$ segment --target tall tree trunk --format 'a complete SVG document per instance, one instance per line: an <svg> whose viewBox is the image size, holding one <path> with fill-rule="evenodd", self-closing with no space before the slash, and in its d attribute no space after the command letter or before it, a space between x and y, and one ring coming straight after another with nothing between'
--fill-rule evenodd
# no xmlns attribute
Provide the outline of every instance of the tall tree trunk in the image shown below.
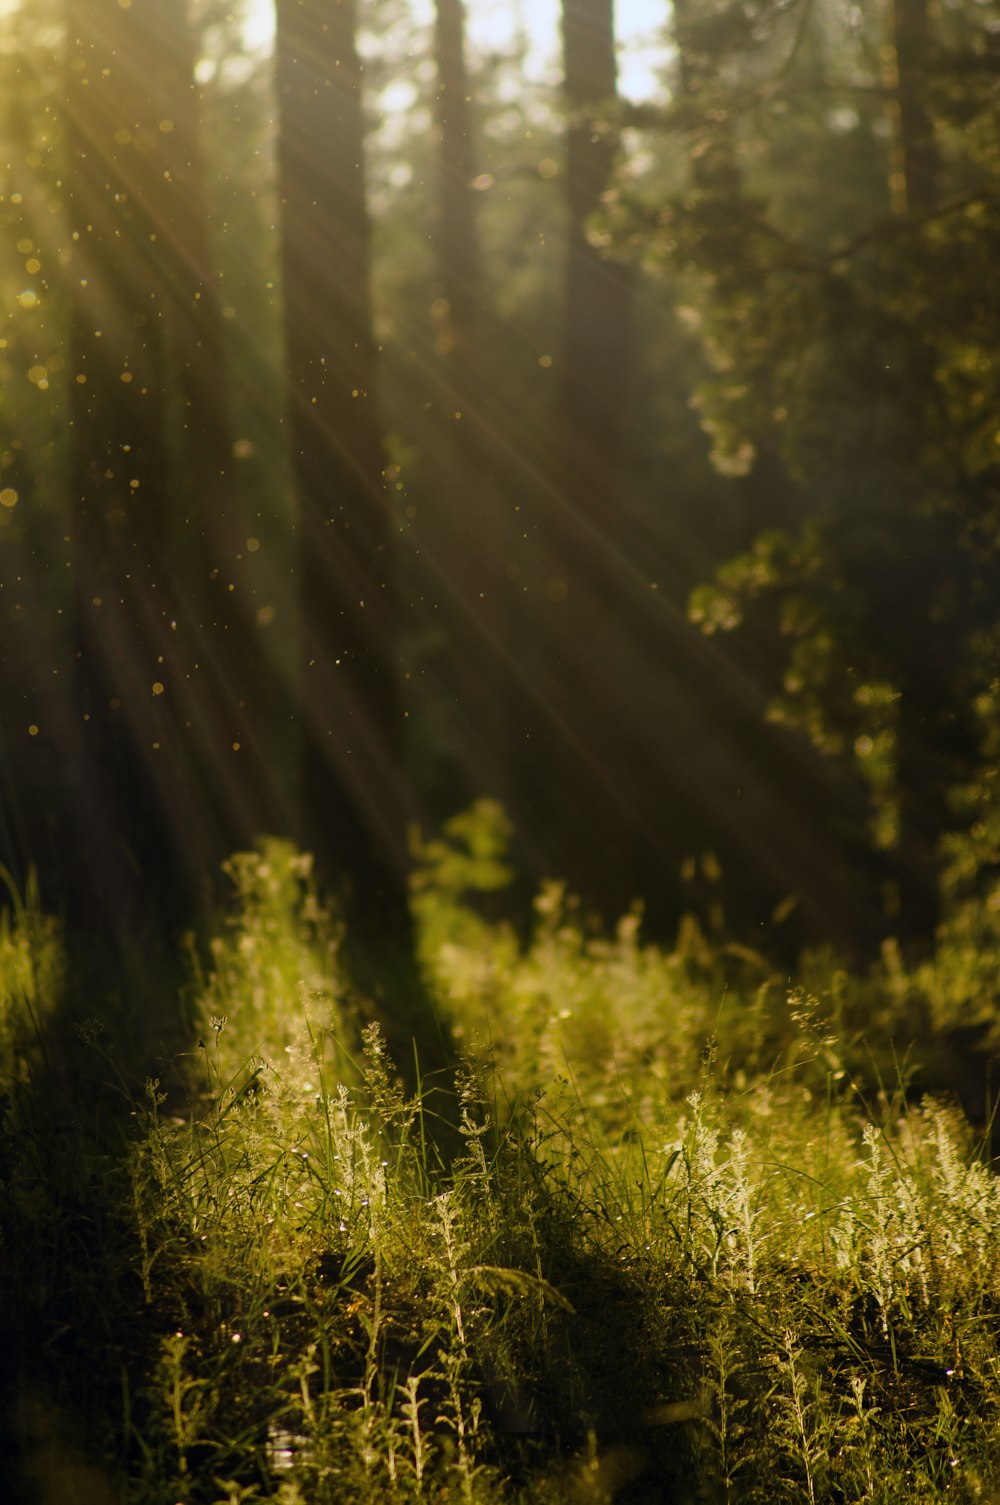
<svg viewBox="0 0 1000 1505"><path fill-rule="evenodd" d="M182 880L191 883L206 853L201 844L206 825L196 790L188 778L178 702L184 697L186 665L177 626L179 607L167 562L168 461L164 418L167 402L162 289L151 209L153 170L146 143L159 124L151 122L147 88L149 60L139 12L122 9L115 0L77 0L70 9L65 99L69 142L73 304L70 350L70 395L73 574L77 659L75 711L67 726L67 754L78 774L66 840L78 858L69 899L96 921L129 928L168 900Z"/></svg>
<svg viewBox="0 0 1000 1505"><path fill-rule="evenodd" d="M903 933L929 947L940 916L936 838L947 823L933 748L933 717L929 712L926 685L915 682L903 686L897 730L896 775L898 830L892 865L898 915L891 915ZM888 193L893 216L920 215L932 207L938 199L941 161L926 98L930 34L927 0L886 0L882 65L889 133ZM926 657L920 667L924 678L935 671ZM924 382L931 386L931 373L923 372Z"/></svg>
<svg viewBox="0 0 1000 1505"><path fill-rule="evenodd" d="M574 518L568 520L571 541L569 568L582 574L566 584L571 588L604 574L601 594L611 593L607 551L593 546L614 544L633 363L633 277L629 266L609 256L591 232L591 220L609 186L621 139L612 115L618 97L613 0L563 0L564 91L569 114L566 167L569 216L566 295L559 433L560 453L558 468Z"/></svg>
<svg viewBox="0 0 1000 1505"><path fill-rule="evenodd" d="M551 544L544 593L546 635L555 648L548 693L557 730L546 796L559 833L560 856L575 886L610 917L630 900L635 879L630 869L631 769L628 723L635 710L619 702L621 654L626 653L618 520L623 492L622 473L633 370L633 278L630 266L608 255L592 234L591 222L610 183L620 136L613 118L617 81L613 0L563 0L564 93L568 111L567 156L568 233L564 327L555 418Z"/></svg>
<svg viewBox="0 0 1000 1505"><path fill-rule="evenodd" d="M437 0L435 15L435 51L437 71L437 125L439 136L439 205L436 230L437 259L444 300L442 339L447 347L446 353L464 361L478 358L483 319L482 276L472 184L475 168L471 95L465 51L465 6L462 0Z"/></svg>
<svg viewBox="0 0 1000 1505"><path fill-rule="evenodd" d="M278 150L289 399L288 425L297 490L303 653L301 696L301 822L303 839L316 855L322 881L334 888L346 922L347 956L357 984L378 1001L402 1071L412 1070L414 1038L424 1067L441 1063L442 1053L433 1011L416 978L408 897L407 792L401 749L402 716L398 692L399 643L389 515L375 395L376 363L369 296L369 227L365 196L361 67L355 45L355 0L277 0L277 73L280 121Z"/></svg>
<svg viewBox="0 0 1000 1505"><path fill-rule="evenodd" d="M243 504L238 475L237 443L226 358L225 321L209 236L209 207L201 139L201 108L194 76L197 49L187 18L188 0L159 0L144 10L149 57L156 60L153 116L160 133L155 152L157 193L153 212L159 239L166 244L163 261L164 307L168 352L178 418L175 441L177 472L182 477L186 516L175 534L175 550L192 640L196 644L201 687L195 714L201 778L210 791L224 851L248 846L266 829L291 826L291 814L271 772L272 729L278 697L265 668L255 616L253 525Z"/></svg>
<svg viewBox="0 0 1000 1505"><path fill-rule="evenodd" d="M509 797L507 745L510 702L505 611L504 479L508 467L496 422L496 402L488 367L490 317L487 311L477 227L473 109L465 51L465 7L462 0L437 0L435 30L437 77L438 189L434 236L440 296L436 302L436 424L429 467L431 484L425 506L430 515L429 551L434 575L432 587L443 640L441 686L452 709L451 741L458 756L448 775L455 804L483 794Z"/></svg>
<svg viewBox="0 0 1000 1505"><path fill-rule="evenodd" d="M925 96L930 35L926 0L885 0L884 40L882 50L882 70L889 130L889 196L892 213L898 216L922 212L933 205L937 197L940 159Z"/></svg>
<svg viewBox="0 0 1000 1505"><path fill-rule="evenodd" d="M391 575L390 529L375 391L376 365L369 295L369 227L365 196L361 68L355 45L356 8L352 0L317 6L314 0L278 0L277 79L280 112L279 159L285 318L290 397L288 424L298 496L299 565L303 624L302 815L305 836L321 864L373 912L385 906L395 913L406 865L404 789L400 761L397 618Z"/></svg>
<svg viewBox="0 0 1000 1505"><path fill-rule="evenodd" d="M162 894L171 890L181 915L212 880L227 852L252 840L268 817L264 716L255 706L264 692L239 578L246 533L231 475L233 434L224 368L221 314L211 272L193 76L195 50L183 0L121 7L116 0L76 0L70 11L66 99L71 155L75 271L72 368L74 535L79 704L71 735L82 736L83 788L75 799L76 817L92 827L80 850L102 852L119 914L138 903L137 867L163 910ZM107 811L107 841L99 835Z"/></svg>

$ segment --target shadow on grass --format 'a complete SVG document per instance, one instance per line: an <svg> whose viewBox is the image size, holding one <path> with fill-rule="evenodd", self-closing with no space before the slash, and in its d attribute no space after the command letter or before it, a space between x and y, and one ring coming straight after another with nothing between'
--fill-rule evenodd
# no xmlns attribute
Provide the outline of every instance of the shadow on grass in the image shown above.
<svg viewBox="0 0 1000 1505"><path fill-rule="evenodd" d="M193 973L212 967L212 948L152 924L112 936L78 928L64 934L42 914L33 891L24 902L13 893L0 946L0 1286L0 1473L3 1505L104 1505L104 1501L157 1497L148 1459L143 1458L150 1384L179 1318L168 1300L152 1300L142 1262L133 1151L157 1099L166 1115L199 1118L208 1108L197 1075L201 1023ZM347 978L359 1014L375 1014L380 1000L403 999L405 1006L388 1015L395 1057L408 1084L434 1073L442 1162L457 1145L449 1049L443 1033L428 1033L429 1001L406 957L367 971L365 993Z"/></svg>
<svg viewBox="0 0 1000 1505"><path fill-rule="evenodd" d="M17 1505L58 1500L90 1505L122 1497L113 1459L121 1457L130 1430L129 1397L154 1341L135 1257L135 1231L129 1213L128 1150L146 1077L179 1076L179 1053L189 1022L183 1016L179 954L164 935L148 934L110 940L90 934L61 937L28 898L4 927L2 1107L0 1134L0 1277L5 1295L0 1307L0 1474L5 1480L3 1499Z"/></svg>

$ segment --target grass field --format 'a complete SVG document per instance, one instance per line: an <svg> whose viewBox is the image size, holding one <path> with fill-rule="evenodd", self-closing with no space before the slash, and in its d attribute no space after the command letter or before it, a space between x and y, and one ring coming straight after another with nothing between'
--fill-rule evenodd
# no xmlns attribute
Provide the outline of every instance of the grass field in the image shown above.
<svg viewBox="0 0 1000 1505"><path fill-rule="evenodd" d="M690 924L672 953L643 946L635 914L611 938L590 935L557 885L540 894L530 940L483 916L477 896L505 876L487 816L424 848L414 898L425 977L462 1055L456 1085L430 1077L404 1092L370 1011L342 974L337 928L313 893L307 861L279 843L233 861L234 906L207 942L187 946L172 1021L151 1029L149 1000L97 989L30 893L6 911L0 931L0 1227L3 1501L147 1505L363 1502L879 1502L1000 1501L1000 1185L993 1171L987 1053L943 1078L944 1024L929 975L909 976L890 946L875 973L854 979L827 957L804 958L799 980L770 974L763 957L709 946Z"/></svg>

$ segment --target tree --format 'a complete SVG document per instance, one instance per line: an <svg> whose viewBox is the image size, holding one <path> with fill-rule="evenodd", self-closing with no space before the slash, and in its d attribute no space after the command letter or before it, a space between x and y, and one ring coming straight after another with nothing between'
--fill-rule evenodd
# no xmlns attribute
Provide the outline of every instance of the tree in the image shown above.
<svg viewBox="0 0 1000 1505"><path fill-rule="evenodd" d="M731 202L731 223L741 227L738 256L728 222L670 215L676 255L703 274L702 314L719 375L700 395L722 461L738 460L775 434L795 484L802 523L767 531L693 600L694 615L709 632L735 627L768 635L780 681L774 687L771 716L807 735L816 749L867 792L868 870L881 883L885 923L927 945L940 915L938 886L941 840L956 838L956 790L967 786L978 760L975 706L988 684L998 605L991 581L996 543L996 462L982 445L981 413L993 380L979 354L983 330L997 325L997 308L981 277L996 246L995 168L976 148L988 101L985 90L964 101L964 140L948 118L957 110L957 77L983 49L975 21L954 50L930 46L923 9L899 7L882 54L883 71L864 87L833 72L853 62L848 45L824 62L827 114L825 160L836 172L839 142L887 103L891 127L882 167L893 217L857 193L849 214L855 232L846 238L826 218L822 199L832 179L820 179L811 196L801 188L793 216L757 136L756 204ZM741 145L752 162L748 122L782 103L784 135L803 95L797 70L815 62L794 38L769 84L758 78L733 89L728 111L742 122Z"/></svg>
<svg viewBox="0 0 1000 1505"><path fill-rule="evenodd" d="M430 558L442 687L452 707L452 744L456 754L447 770L453 809L484 793L509 799L509 721L512 705L505 561L509 555L504 516L509 510L510 465L497 422L500 382L490 360L497 319L488 304L479 239L475 115L465 42L465 8L461 0L436 0L435 21L437 164L433 226L437 296L433 303L434 347L425 376L435 422L424 438L427 451L425 506L432 522L423 532L423 548Z"/></svg>
<svg viewBox="0 0 1000 1505"><path fill-rule="evenodd" d="M240 447L233 412L224 314L210 232L210 208L205 180L200 91L195 80L196 48L186 0L166 0L143 9L146 54L153 66L154 117L159 119L160 137L151 155L156 167L156 192L151 207L159 241L168 243L160 267L167 352L176 420L173 437L174 508L184 496L185 522L173 532L177 572L201 666L193 730L200 745L198 773L218 825L219 860L238 848L250 847L262 833L290 825L290 810L272 771L273 720L283 708L261 652L253 592L254 534L238 475Z"/></svg>
<svg viewBox="0 0 1000 1505"><path fill-rule="evenodd" d="M49 67L52 29L60 20L60 0L43 0L29 12L20 9L5 18L0 81L0 132L9 146L0 211L0 261L5 313L0 349L0 756L0 861L23 890L30 863L42 863L61 850L54 828L58 787L65 765L59 706L67 679L65 616L68 549L64 513L64 414L57 408L66 358L61 339L59 287L60 222L49 206L59 202L63 163L58 127L59 75Z"/></svg>
<svg viewBox="0 0 1000 1505"><path fill-rule="evenodd" d="M193 73L196 54L183 0L124 8L112 0L84 0L71 8L64 106L69 144L72 248L71 385L74 605L77 647L77 697L65 731L83 774L68 816L81 830L73 845L98 871L78 881L77 892L103 894L108 916L125 919L145 901L149 914L183 913L210 886L225 855L257 836L267 814L265 732L253 701L263 693L239 584L240 541L247 535L230 476L233 440L219 311L207 233Z"/></svg>
<svg viewBox="0 0 1000 1505"><path fill-rule="evenodd" d="M558 364L550 471L549 520L541 634L550 647L546 691L550 715L539 736L548 746L542 787L548 818L556 829L555 860L589 903L600 907L608 918L621 913L633 895L629 851L636 814L629 806L630 756L627 745L628 708L618 702L619 656L629 654L621 639L623 593L618 522L633 368L632 273L628 264L615 256L593 222L609 187L620 143L616 93L617 75L613 0L564 0L563 13L564 100L567 117L565 157L567 220L562 344Z"/></svg>
<svg viewBox="0 0 1000 1505"><path fill-rule="evenodd" d="M937 200L941 164L927 100L930 34L926 0L890 0L886 7L885 36L881 53L889 137L888 192L892 213L901 216L926 210Z"/></svg>
<svg viewBox="0 0 1000 1505"><path fill-rule="evenodd" d="M367 909L366 929L397 915L406 863L404 796L400 763L396 612L392 583L389 524L375 387L375 355L368 287L369 231L365 195L361 69L355 45L356 6L345 0L323 8L305 0L286 0L277 7L277 72L283 277L289 389L288 425L298 497L299 566L303 624L302 747L301 801L304 836L323 867Z"/></svg>
<svg viewBox="0 0 1000 1505"><path fill-rule="evenodd" d="M108 924L134 924L144 899L167 897L205 853L198 846L203 827L197 792L186 776L179 697L183 697L186 667L176 634L179 606L169 567L166 410L167 388L161 280L157 269L154 152L161 121L149 91L149 62L142 12L128 12L110 0L84 0L71 9L64 108L69 142L70 216L73 262L70 350L71 478L75 634L77 645L76 700L66 724L67 748L81 778L70 792L71 847L85 865L73 884L76 899L93 895ZM179 828L187 834L183 851L172 833Z"/></svg>
<svg viewBox="0 0 1000 1505"><path fill-rule="evenodd" d="M356 9L352 0L320 6L309 0L278 0L276 76L279 107L278 153L289 402L287 421L297 493L303 665L299 710L301 725L301 835L340 904L356 981L379 1000L404 1073L412 1064L411 1035L418 1040L423 1067L440 1059L440 1043L430 1005L416 981L408 892L408 792L402 758L402 716L398 688L400 646L390 523L376 394L376 358L369 293L369 227L365 191L361 66L355 43Z"/></svg>

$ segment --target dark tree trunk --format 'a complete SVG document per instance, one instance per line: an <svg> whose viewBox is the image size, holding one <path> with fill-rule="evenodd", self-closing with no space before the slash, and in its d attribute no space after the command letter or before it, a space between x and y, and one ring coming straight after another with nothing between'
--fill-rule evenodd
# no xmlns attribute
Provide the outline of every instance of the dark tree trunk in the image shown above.
<svg viewBox="0 0 1000 1505"><path fill-rule="evenodd" d="M78 704L67 733L80 747L81 788L74 797L74 821L89 833L76 847L101 861L114 913L127 913L145 892L151 911L185 916L218 876L219 863L234 847L248 845L269 819L263 676L248 618L252 608L243 578L247 529L231 474L233 440L219 306L212 274L193 76L195 50L183 0L120 7L115 0L80 0L71 7L66 92L74 237L72 398L75 613L78 645Z"/></svg>
<svg viewBox="0 0 1000 1505"><path fill-rule="evenodd" d="M280 118L278 159L289 396L288 426L297 491L303 651L301 694L301 828L303 841L315 854L322 882L333 889L346 922L347 956L357 985L378 1002L402 1072L412 1071L415 1038L423 1069L441 1064L442 1050L433 1011L416 978L408 897L407 825L409 801L401 750L402 716L398 691L399 644L390 523L375 393L376 363L369 296L369 226L365 197L361 68L355 45L356 7L352 0L278 0L277 78Z"/></svg>
<svg viewBox="0 0 1000 1505"><path fill-rule="evenodd" d="M465 7L462 0L437 0L435 18L435 50L437 69L437 122L440 152L439 207L436 238L441 285L445 303L443 338L448 352L463 360L478 359L483 317L482 277L472 182L475 170L472 105L465 53Z"/></svg>
<svg viewBox="0 0 1000 1505"><path fill-rule="evenodd" d="M591 221L609 187L619 147L619 131L611 115L616 103L617 74L612 0L565 0L563 15L565 95L569 116L566 169L569 213L566 304L557 474L562 480L572 517L568 517L570 590L603 574L605 578L599 593L609 600L612 588L607 547L615 542L634 353L632 306L634 280L630 266L610 256L591 233Z"/></svg>
<svg viewBox="0 0 1000 1505"><path fill-rule="evenodd" d="M206 824L197 789L187 775L182 723L188 670L178 629L179 605L168 565L166 403L163 290L153 203L156 177L149 142L154 131L147 88L149 60L139 12L121 9L116 0L80 0L71 7L66 80L72 244L70 382L73 591L77 651L75 702L66 724L66 755L79 777L72 790L64 838L74 858L67 897L69 908L113 929L142 923L193 882L208 853L202 843Z"/></svg>
<svg viewBox="0 0 1000 1505"><path fill-rule="evenodd" d="M405 791L401 768L397 622L391 570L390 528L375 390L375 354L369 297L369 227L365 196L361 69L355 46L356 6L349 0L318 7L309 0L279 0L277 78L280 114L279 157L285 316L290 398L288 425L297 490L303 641L301 810L304 836L324 870L371 912L399 910L406 869Z"/></svg>
<svg viewBox="0 0 1000 1505"><path fill-rule="evenodd" d="M209 791L221 840L220 856L249 845L266 830L291 827L291 813L271 771L271 748L279 698L267 672L256 623L254 552L247 542L257 531L242 500L226 353L225 322L209 236L209 206L202 150L200 102L194 76L196 49L187 18L187 0L160 0L144 12L155 87L153 118L159 122L156 201L151 215L166 246L163 268L165 322L177 418L175 442L177 473L184 479L176 503L175 556L184 591L188 636L197 649L201 680L194 717L201 778Z"/></svg>
<svg viewBox="0 0 1000 1505"><path fill-rule="evenodd" d="M889 196L892 213L899 216L923 212L934 204L937 198L940 159L925 95L930 34L926 0L886 0L885 37L882 49L882 67L889 131Z"/></svg>
<svg viewBox="0 0 1000 1505"><path fill-rule="evenodd" d="M939 870L935 843L948 824L942 793L941 772L933 751L934 718L926 684L913 679L902 688L897 730L896 777L898 820L893 882L898 913L889 915L905 936L929 947L940 917ZM882 67L889 135L888 194L893 216L919 215L933 207L939 197L940 158L926 98L930 29L926 0L886 0ZM929 679L935 675L931 654L921 664L921 675ZM931 372L922 373L930 390Z"/></svg>
<svg viewBox="0 0 1000 1505"><path fill-rule="evenodd" d="M491 321L486 304L476 216L474 122L465 50L465 7L461 0L437 0L435 34L437 73L436 116L439 151L438 201L433 234L441 296L436 304L435 374L438 384L427 501L430 527L424 534L443 649L440 684L451 711L454 766L448 770L452 809L485 793L508 799L508 737L511 688L507 656L505 512L504 485L509 466L497 426L497 400L488 360Z"/></svg>
<svg viewBox="0 0 1000 1505"><path fill-rule="evenodd" d="M556 861L585 899L611 918L630 901L635 882L630 853L637 812L631 808L633 762L628 723L636 710L620 701L622 655L629 654L619 524L623 494L623 468L633 372L633 276L631 267L609 254L593 235L592 220L611 181L620 135L612 114L617 100L613 0L565 0L563 11L564 91L568 115L566 168L568 211L565 312L554 425L549 544L541 607L544 639L552 646L547 692L552 717L546 775L541 781L548 818L556 833Z"/></svg>

